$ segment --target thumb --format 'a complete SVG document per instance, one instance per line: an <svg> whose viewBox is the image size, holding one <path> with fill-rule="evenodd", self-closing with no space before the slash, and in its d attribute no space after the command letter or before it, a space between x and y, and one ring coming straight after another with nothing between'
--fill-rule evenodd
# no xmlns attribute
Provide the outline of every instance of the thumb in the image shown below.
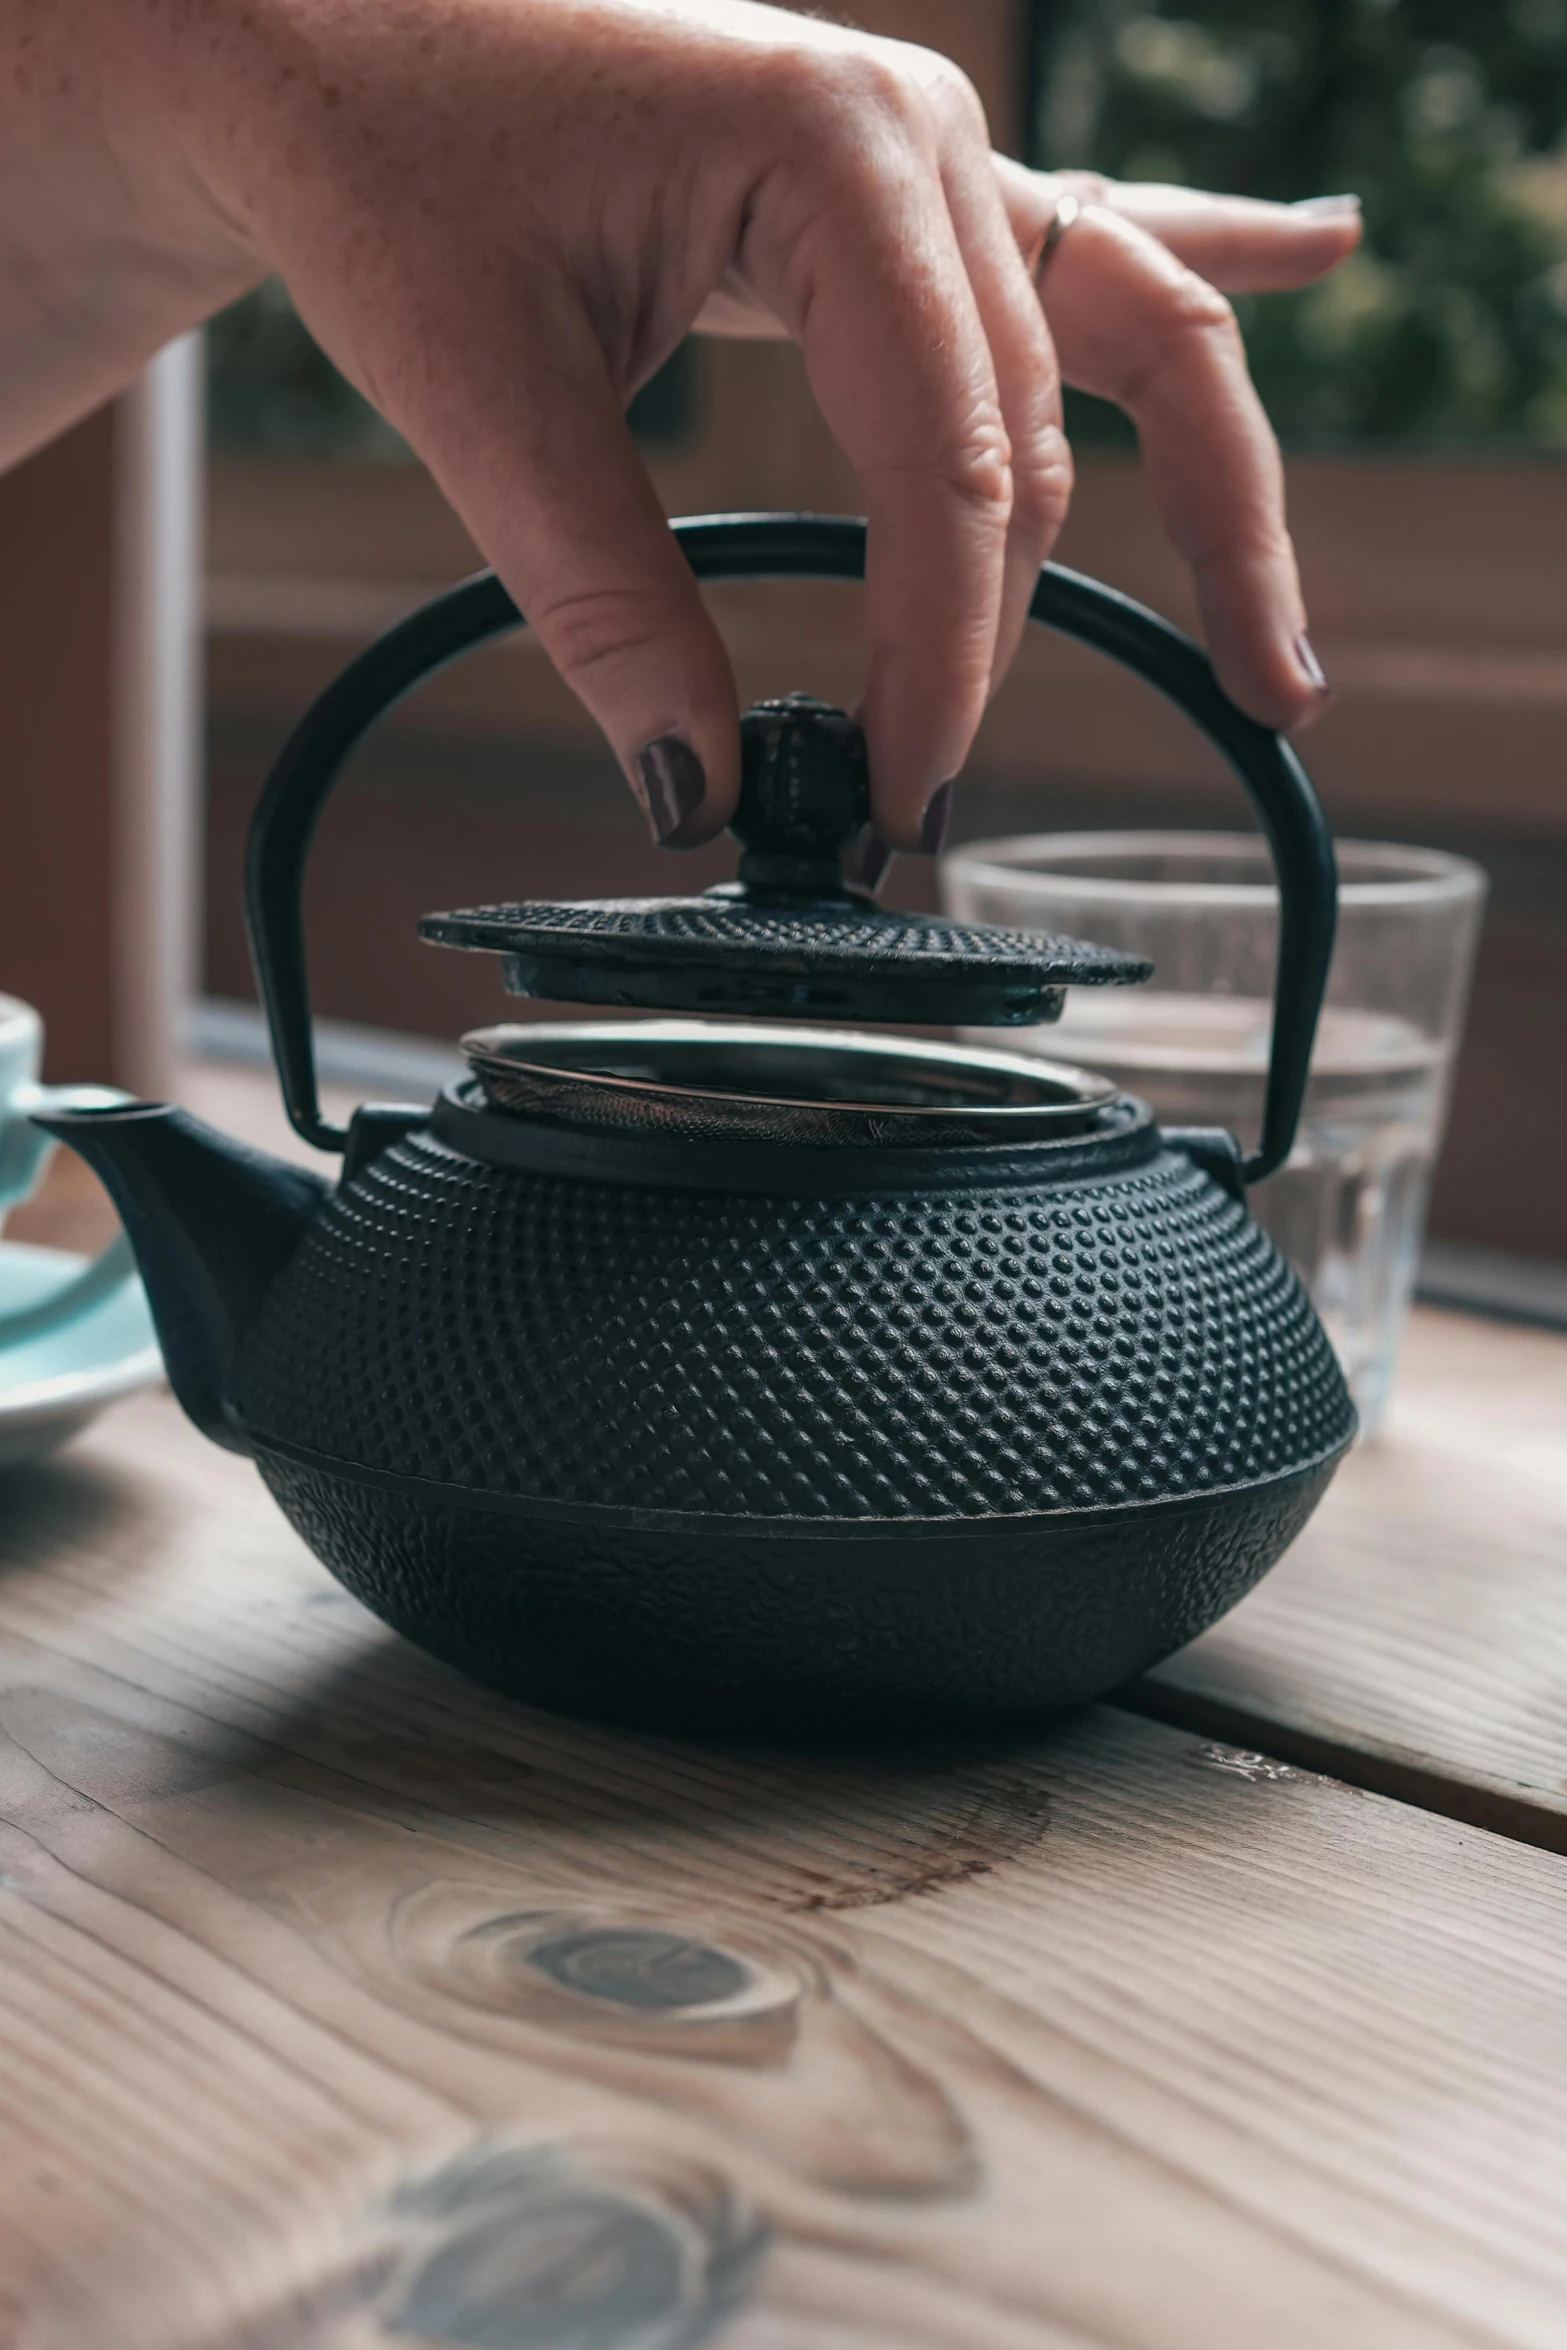
<svg viewBox="0 0 1567 2350"><path fill-rule="evenodd" d="M602 727L663 846L695 846L721 830L737 800L739 773L738 702L730 660L635 447L600 348L585 331L573 366L556 327L546 365L508 373L504 394L488 412L473 374L461 374L461 412L446 430L426 419L419 451L536 632L559 673Z"/></svg>

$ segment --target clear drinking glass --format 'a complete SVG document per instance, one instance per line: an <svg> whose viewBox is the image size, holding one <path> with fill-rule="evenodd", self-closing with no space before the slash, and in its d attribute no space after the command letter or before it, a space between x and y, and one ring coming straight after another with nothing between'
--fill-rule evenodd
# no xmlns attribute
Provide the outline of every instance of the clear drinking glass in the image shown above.
<svg viewBox="0 0 1567 2350"><path fill-rule="evenodd" d="M1335 1343L1367 1434L1382 1420L1418 1259L1432 1171L1440 1145L1487 884L1480 867L1441 852L1370 842L1338 841L1341 916L1299 1135L1289 1163L1251 1195L1254 1211L1302 1276ZM1227 1126L1251 1145L1260 1127L1279 905L1265 842L1241 833L1127 833L1040 835L966 844L942 860L943 903L958 918L1082 937L1148 956L1156 974L1144 987L1071 990L1059 1025L1014 1033L1011 1043L1096 1069L1149 1102L1163 1124Z"/></svg>

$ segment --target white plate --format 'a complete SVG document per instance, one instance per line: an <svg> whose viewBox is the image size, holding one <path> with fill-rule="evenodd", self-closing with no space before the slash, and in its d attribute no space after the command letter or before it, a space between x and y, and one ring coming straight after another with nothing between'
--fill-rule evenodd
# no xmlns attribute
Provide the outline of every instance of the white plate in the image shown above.
<svg viewBox="0 0 1567 2350"><path fill-rule="evenodd" d="M40 1457L69 1438L108 1403L157 1382L164 1374L147 1302L139 1281L131 1281L63 1328L22 1344L0 1348L0 1471ZM0 1241L0 1313L32 1305L85 1267L86 1258L54 1249Z"/></svg>

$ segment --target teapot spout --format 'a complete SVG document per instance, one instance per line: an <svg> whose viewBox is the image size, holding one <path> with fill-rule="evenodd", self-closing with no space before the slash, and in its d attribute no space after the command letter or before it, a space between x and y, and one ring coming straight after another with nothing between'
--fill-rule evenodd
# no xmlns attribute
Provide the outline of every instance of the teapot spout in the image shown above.
<svg viewBox="0 0 1567 2350"><path fill-rule="evenodd" d="M237 1354L271 1284L286 1265L329 1193L324 1180L234 1141L177 1107L157 1102L40 1114L35 1123L79 1153L102 1179L120 1214L148 1295L171 1386L184 1411L203 1433L230 1449L247 1453L253 1449L232 1407Z"/></svg>

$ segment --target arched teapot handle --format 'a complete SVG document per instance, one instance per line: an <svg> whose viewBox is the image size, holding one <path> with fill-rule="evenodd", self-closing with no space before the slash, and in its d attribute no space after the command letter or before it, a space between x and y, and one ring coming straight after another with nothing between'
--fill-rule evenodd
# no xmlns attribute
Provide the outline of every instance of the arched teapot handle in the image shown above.
<svg viewBox="0 0 1567 2350"><path fill-rule="evenodd" d="M1203 651L1156 614L1109 587L1055 565L1046 565L1031 603L1031 618L1095 647L1144 677L1187 714L1223 753L1247 788L1270 844L1280 888L1281 914L1272 1047L1261 1141L1241 1169L1248 1184L1271 1173L1286 1160L1295 1136L1334 938L1338 890L1331 835L1307 774L1287 742L1240 711L1223 692ZM459 655L524 623L518 608L493 573L484 572L456 586L405 618L357 657L321 695L292 732L267 779L251 825L246 866L246 909L251 948L288 1115L297 1133L317 1148L342 1151L349 1135L320 1115L301 905L305 865L316 822L349 754L380 716L418 683ZM866 525L849 518L759 514L683 520L672 526L696 577L863 577Z"/></svg>

